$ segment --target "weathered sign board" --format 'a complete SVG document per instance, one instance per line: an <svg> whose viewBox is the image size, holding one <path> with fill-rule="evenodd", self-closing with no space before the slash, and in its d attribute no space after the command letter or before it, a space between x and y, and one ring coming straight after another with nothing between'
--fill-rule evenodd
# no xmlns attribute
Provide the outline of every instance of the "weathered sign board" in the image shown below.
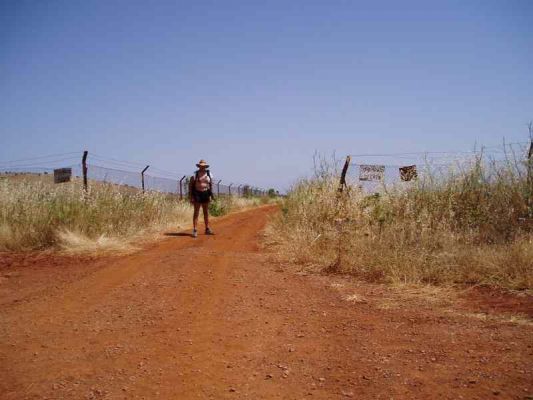
<svg viewBox="0 0 533 400"><path fill-rule="evenodd" d="M381 181L384 179L385 165L360 165L359 178L360 181Z"/></svg>
<svg viewBox="0 0 533 400"><path fill-rule="evenodd" d="M58 169L54 169L54 183L59 183L68 182L71 180L72 174L72 168L60 168Z"/></svg>
<svg viewBox="0 0 533 400"><path fill-rule="evenodd" d="M418 178L416 165L413 165L409 166L399 167L400 175L400 177L402 181L410 181L417 178L417 176Z"/></svg>

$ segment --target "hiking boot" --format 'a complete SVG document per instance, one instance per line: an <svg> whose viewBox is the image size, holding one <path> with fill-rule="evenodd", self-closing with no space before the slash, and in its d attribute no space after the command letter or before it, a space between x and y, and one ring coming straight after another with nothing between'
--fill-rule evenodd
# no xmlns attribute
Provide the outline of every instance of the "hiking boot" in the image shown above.
<svg viewBox="0 0 533 400"><path fill-rule="evenodd" d="M197 230L195 229L193 229L192 236L193 238L197 238L198 234L197 235Z"/></svg>
<svg viewBox="0 0 533 400"><path fill-rule="evenodd" d="M210 228L206 228L205 233L207 235L214 235L214 233Z"/></svg>

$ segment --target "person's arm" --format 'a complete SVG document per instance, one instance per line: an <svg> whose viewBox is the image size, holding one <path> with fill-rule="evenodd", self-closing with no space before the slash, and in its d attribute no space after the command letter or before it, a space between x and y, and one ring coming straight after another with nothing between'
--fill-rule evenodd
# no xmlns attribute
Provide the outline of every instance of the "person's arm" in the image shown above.
<svg viewBox="0 0 533 400"><path fill-rule="evenodd" d="M214 179L212 174L211 173L209 179L209 183L211 198L213 200L215 200L215 198L213 190L213 179Z"/></svg>

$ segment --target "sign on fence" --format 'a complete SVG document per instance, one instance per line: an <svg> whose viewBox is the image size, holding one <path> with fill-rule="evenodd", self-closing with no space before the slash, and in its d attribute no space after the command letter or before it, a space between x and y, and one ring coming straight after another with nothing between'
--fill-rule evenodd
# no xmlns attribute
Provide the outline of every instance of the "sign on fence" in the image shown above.
<svg viewBox="0 0 533 400"><path fill-rule="evenodd" d="M416 165L413 165L409 166L399 167L400 175L400 177L402 181L410 181L417 178L417 172Z"/></svg>
<svg viewBox="0 0 533 400"><path fill-rule="evenodd" d="M360 165L359 180L364 181L380 181L384 179L385 165Z"/></svg>
<svg viewBox="0 0 533 400"><path fill-rule="evenodd" d="M71 180L72 172L72 168L62 168L58 169L54 169L54 183L59 183L68 182Z"/></svg>

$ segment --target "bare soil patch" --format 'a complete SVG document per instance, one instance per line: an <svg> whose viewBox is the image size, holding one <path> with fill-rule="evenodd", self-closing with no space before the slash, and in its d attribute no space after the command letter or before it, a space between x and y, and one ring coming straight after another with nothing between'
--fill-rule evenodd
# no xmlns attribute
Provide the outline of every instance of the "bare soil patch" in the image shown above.
<svg viewBox="0 0 533 400"><path fill-rule="evenodd" d="M305 274L277 264L260 245L261 231L275 207L265 207L228 216L215 222L216 237L175 235L128 256L96 258L68 257L46 254L16 255L1 253L0 282L0 398L5 399L300 399L304 398L335 399L355 398L366 399L485 399L489 398L526 399L533 395L533 337L531 324L473 317L466 313L487 312L497 315L515 312L530 315L531 297L496 295L477 290L466 292L428 288L400 288L366 284L342 277Z"/></svg>

